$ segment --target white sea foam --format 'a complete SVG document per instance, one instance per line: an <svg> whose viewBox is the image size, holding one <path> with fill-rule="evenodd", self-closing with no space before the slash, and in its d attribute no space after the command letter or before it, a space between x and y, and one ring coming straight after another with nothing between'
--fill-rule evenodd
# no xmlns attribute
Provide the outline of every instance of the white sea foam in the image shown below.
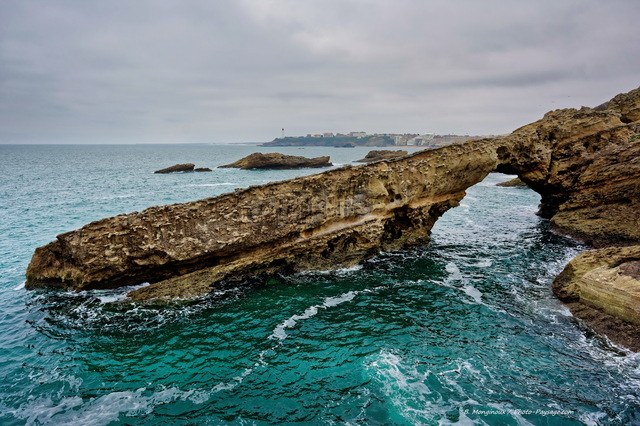
<svg viewBox="0 0 640 426"><path fill-rule="evenodd" d="M82 294L91 295L95 297L103 304L118 302L124 300L129 292L148 286L150 283L146 282L138 285L122 287L117 289L111 290L92 290L79 293Z"/></svg>
<svg viewBox="0 0 640 426"><path fill-rule="evenodd" d="M603 424L603 420L607 420L607 414L603 412L597 412L595 413L585 413L580 416L580 421L587 426L597 426Z"/></svg>
<svg viewBox="0 0 640 426"><path fill-rule="evenodd" d="M325 298L322 304L312 306L308 308L301 315L294 315L284 321L276 326L269 338L277 340L285 340L288 336L285 330L295 327L298 322L311 318L317 315L320 309L327 309L352 300L358 292L351 291L335 297L329 297Z"/></svg>
<svg viewBox="0 0 640 426"><path fill-rule="evenodd" d="M462 290L476 302L476 303L481 304L483 303L482 298L482 292L480 291L472 285L471 286L470 284L463 287Z"/></svg>
<svg viewBox="0 0 640 426"><path fill-rule="evenodd" d="M448 424L447 416L452 410L456 410L460 413L459 424L476 424L464 414L464 407L476 402L467 398L460 401L443 397L438 391L431 389L428 383L440 382L436 387L447 386L446 382L442 382L439 377L428 370L420 372L414 363L405 362L401 356L389 350L383 350L374 357L376 358L364 366L374 381L379 383L388 403L399 416L398 422L404 424Z"/></svg>
<svg viewBox="0 0 640 426"><path fill-rule="evenodd" d="M17 286L12 290L16 291L21 290L25 288L26 281L23 281L22 283Z"/></svg>
<svg viewBox="0 0 640 426"><path fill-rule="evenodd" d="M407 367L403 365L401 357L389 351L383 350L376 359L367 366L374 369L375 374L379 380L383 383L383 387L389 392L393 392L395 387L404 390L408 390L412 388L420 393L430 393L429 389L423 382L425 377L420 375L415 371L409 371L405 374Z"/></svg>
<svg viewBox="0 0 640 426"><path fill-rule="evenodd" d="M471 266L473 266L483 268L491 267L493 263L492 260L487 258L487 259L480 260L479 262Z"/></svg>
<svg viewBox="0 0 640 426"><path fill-rule="evenodd" d="M363 293L374 293L384 289L388 289L390 287L387 285L381 285L368 289L362 290L361 292ZM416 281L413 283L420 284L425 282L421 280L420 280ZM397 284L395 285L399 285L401 284ZM356 292L356 293L360 293L360 292Z"/></svg>
<svg viewBox="0 0 640 426"><path fill-rule="evenodd" d="M336 269L316 270L311 270L299 272L300 275L316 275L314 274L326 275L335 274L340 276L343 275L347 275L351 273L359 271L363 269L363 265L358 264L353 266Z"/></svg>
<svg viewBox="0 0 640 426"><path fill-rule="evenodd" d="M29 400L12 413L18 418L25 420L27 424L76 424L85 426L95 426L106 425L118 420L120 416L134 417L151 413L156 406L178 401L190 401L195 404L201 404L209 400L211 393L206 391L196 389L187 391L174 387L170 387L151 392L145 388L141 388L134 391L116 391L98 397L85 400L77 396L63 398L55 404L50 397Z"/></svg>
<svg viewBox="0 0 640 426"><path fill-rule="evenodd" d="M217 393L223 391L227 391L232 390L242 383L246 377L250 375L256 367L267 364L264 361L264 354L268 351L262 351L259 356L260 361L256 362L253 367L245 369L240 375L233 377L231 381L227 382L222 382L213 387L211 393ZM208 395L207 397L207 398L211 395Z"/></svg>
<svg viewBox="0 0 640 426"><path fill-rule="evenodd" d="M119 195L115 195L103 196L96 199L103 200L121 199L137 197L140 195L136 194L121 194Z"/></svg>
<svg viewBox="0 0 640 426"><path fill-rule="evenodd" d="M446 279L455 280L460 280L462 279L462 275L460 270L457 265L453 262L449 262L445 267L445 270L450 274L448 278Z"/></svg>
<svg viewBox="0 0 640 426"><path fill-rule="evenodd" d="M324 307L333 307L345 302L351 301L356 296L356 292L352 291L349 292L336 297L330 297L326 298L323 304Z"/></svg>
<svg viewBox="0 0 640 426"><path fill-rule="evenodd" d="M359 271L363 269L363 265L359 264L352 266L338 269L334 272L336 272L339 274L346 274Z"/></svg>
<svg viewBox="0 0 640 426"><path fill-rule="evenodd" d="M455 289L456 287L453 282L461 281L463 279L463 275L457 265L453 262L448 262L445 268L449 275L443 280L439 284L449 288Z"/></svg>
<svg viewBox="0 0 640 426"><path fill-rule="evenodd" d="M179 186L183 188L192 187L211 187L226 186L230 186L237 185L237 183L223 182L221 183L215 183L195 184L190 184Z"/></svg>
<svg viewBox="0 0 640 426"><path fill-rule="evenodd" d="M567 307L563 305L559 307L558 312L562 315L568 317L573 317L573 315L568 307Z"/></svg>

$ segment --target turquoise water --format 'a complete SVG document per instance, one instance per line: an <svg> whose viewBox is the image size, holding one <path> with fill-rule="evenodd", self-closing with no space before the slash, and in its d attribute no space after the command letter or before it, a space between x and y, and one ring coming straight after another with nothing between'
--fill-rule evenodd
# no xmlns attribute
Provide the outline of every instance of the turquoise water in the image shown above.
<svg viewBox="0 0 640 426"><path fill-rule="evenodd" d="M547 222L534 215L539 197L528 189L495 187L495 183L509 178L496 173L469 190L461 206L446 213L433 230L433 244L424 248L383 254L354 268L330 272L311 272L282 277L280 284L255 282L176 307L122 304L123 291L61 292L24 290L24 273L34 248L90 221L159 204L188 201L231 191L235 188L307 174L315 171L245 171L218 168L211 173L153 175L154 170L184 161L213 168L258 150L309 156L329 154L337 165L362 157L369 149L293 148L259 148L248 146L180 145L132 146L0 146L0 375L0 424L156 425L175 424L292 424L409 425L420 424L559 425L640 424L640 358L595 335L552 296L550 281L583 246L548 231Z"/></svg>

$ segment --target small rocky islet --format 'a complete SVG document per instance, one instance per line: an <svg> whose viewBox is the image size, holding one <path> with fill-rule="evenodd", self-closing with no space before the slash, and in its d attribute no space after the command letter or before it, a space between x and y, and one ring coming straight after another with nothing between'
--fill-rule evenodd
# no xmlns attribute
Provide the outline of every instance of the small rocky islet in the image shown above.
<svg viewBox="0 0 640 426"><path fill-rule="evenodd" d="M376 161L396 159L403 157L408 155L408 152L404 150L372 150L362 159L354 161L355 162L367 163Z"/></svg>
<svg viewBox="0 0 640 426"><path fill-rule="evenodd" d="M162 169L158 170L153 173L158 174L181 173L190 172L209 172L213 171L209 168L203 167L199 168L195 168L195 164L191 163L186 163L182 164L178 164Z"/></svg>
<svg viewBox="0 0 640 426"><path fill-rule="evenodd" d="M496 186L505 187L527 187L527 184L524 182L519 178L513 178L513 179L503 182L496 184Z"/></svg>
<svg viewBox="0 0 640 426"><path fill-rule="evenodd" d="M541 196L539 215L549 219L554 230L581 240L598 250L590 250L571 261L553 284L554 293L567 304L575 316L592 324L594 328L633 350L640 350L640 336L620 331L640 326L638 308L640 252L640 90L636 89L595 108L552 110L541 119L504 136L483 139L407 155L390 161L374 161L365 165L328 170L324 173L252 187L212 198L182 204L154 207L93 222L78 230L58 235L55 241L36 250L27 271L26 287L57 286L75 290L91 288L113 288L147 281L153 284L129 293L131 301L199 297L215 289L221 281L282 272L351 266L380 252L428 244L432 225L447 210L460 204L466 190L494 171L515 175Z"/></svg>
<svg viewBox="0 0 640 426"><path fill-rule="evenodd" d="M230 164L220 166L217 168L236 168L244 170L259 169L269 170L290 169L313 168L331 167L333 164L329 161L331 157L327 156L312 158L300 156L295 156L276 153L269 153L265 154L258 152L250 155Z"/></svg>

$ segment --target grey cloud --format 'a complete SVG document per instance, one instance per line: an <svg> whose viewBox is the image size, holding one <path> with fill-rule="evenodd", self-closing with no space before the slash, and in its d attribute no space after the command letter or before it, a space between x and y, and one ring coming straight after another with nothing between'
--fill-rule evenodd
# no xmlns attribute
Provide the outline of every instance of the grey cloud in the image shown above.
<svg viewBox="0 0 640 426"><path fill-rule="evenodd" d="M632 51L640 41L636 23L640 3L622 0L603 3L592 0L518 2L499 0L482 1L402 0L371 2L359 0L262 1L152 0L129 2L6 0L0 22L0 142L210 142L270 140L283 126L298 133L353 130L406 132L497 133L509 131L540 117L547 110L565 106L593 105L640 84L640 57Z"/></svg>

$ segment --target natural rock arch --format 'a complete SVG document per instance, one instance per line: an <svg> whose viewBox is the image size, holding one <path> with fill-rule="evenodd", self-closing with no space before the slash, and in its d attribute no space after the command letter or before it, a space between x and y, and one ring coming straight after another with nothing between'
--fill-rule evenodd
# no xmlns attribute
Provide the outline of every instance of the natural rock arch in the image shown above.
<svg viewBox="0 0 640 426"><path fill-rule="evenodd" d="M481 181L493 170L517 175L541 196L540 214L550 219L555 227L596 245L640 242L640 147L637 141L640 124L640 88L627 94L619 95L602 107L552 111L536 122L520 128L509 135L420 152L400 159L332 170L321 174L253 187L216 197L188 203L156 207L91 223L78 230L59 235L55 241L36 250L27 271L27 288L50 285L76 289L118 287L147 281L154 284L130 293L131 299L185 298L203 295L221 280L275 272L340 267L356 264L380 251L427 244L433 223L447 210L458 205L467 188Z"/></svg>

